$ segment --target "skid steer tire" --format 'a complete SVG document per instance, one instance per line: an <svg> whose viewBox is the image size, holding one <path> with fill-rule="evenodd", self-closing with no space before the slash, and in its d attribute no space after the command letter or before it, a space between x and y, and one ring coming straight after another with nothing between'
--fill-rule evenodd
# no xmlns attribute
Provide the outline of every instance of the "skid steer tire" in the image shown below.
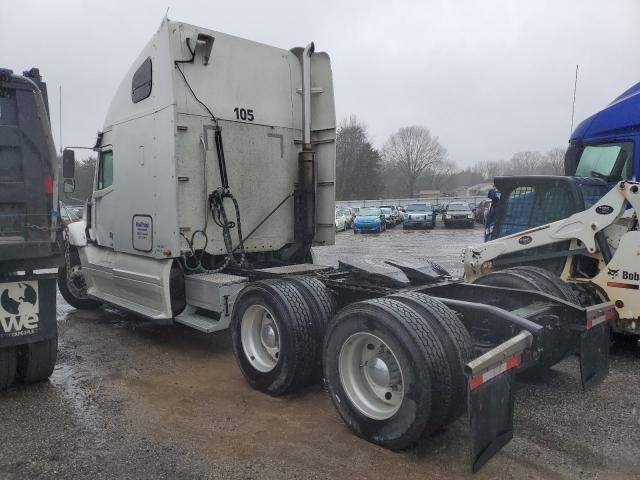
<svg viewBox="0 0 640 480"><path fill-rule="evenodd" d="M318 346L322 340L319 326L315 324L307 302L292 283L284 280L271 279L253 282L242 290L235 302L230 326L234 356L248 383L257 390L276 396L294 391L311 383L318 361Z"/></svg>
<svg viewBox="0 0 640 480"><path fill-rule="evenodd" d="M7 347L3 348L0 348L0 392L12 386L16 378L17 364L17 355L15 347Z"/></svg>
<svg viewBox="0 0 640 480"><path fill-rule="evenodd" d="M514 267L508 270L515 271L530 277L533 281L540 282L540 291L550 294L569 302L573 303L577 305L581 305L579 297L569 284L565 283L561 278L549 271L539 267L531 266L521 266L517 267Z"/></svg>
<svg viewBox="0 0 640 480"><path fill-rule="evenodd" d="M48 379L53 372L57 357L57 337L47 340L29 344L23 346L18 349L18 361L17 378L24 383L32 383L42 381Z"/></svg>
<svg viewBox="0 0 640 480"><path fill-rule="evenodd" d="M552 273L537 267L523 266L492 272L477 279L473 283L477 284L526 290L541 292L578 305L579 300L571 288L557 277L557 281ZM556 334L547 338L549 348L543 351L538 364L527 370L527 374L537 375L547 370L566 357L570 344L570 335Z"/></svg>
<svg viewBox="0 0 640 480"><path fill-rule="evenodd" d="M341 417L355 435L394 451L410 447L422 437L433 432L442 426L449 411L451 400L451 386L446 354L434 328L412 309L395 299L385 297L351 304L340 311L330 324L325 337L323 352L323 362L327 386L333 402Z"/></svg>
<svg viewBox="0 0 640 480"><path fill-rule="evenodd" d="M584 283L571 283L570 286L577 297L580 305L584 307L591 306L607 301L606 297L598 291L596 287L590 284Z"/></svg>
<svg viewBox="0 0 640 480"><path fill-rule="evenodd" d="M77 309L96 309L100 307L101 303L90 298L85 293L81 293L82 287L68 278L68 270L66 264L58 267L57 282L59 291L67 303ZM81 270L81 265L79 255L76 249L72 249L69 254L71 264L69 270Z"/></svg>
<svg viewBox="0 0 640 480"><path fill-rule="evenodd" d="M454 312L441 302L427 295L415 292L407 292L401 294L393 295L389 297L397 300L411 308L432 325L438 336L444 348L447 358L450 372L452 389L452 398L450 410L445 420L445 424L452 422L461 416L466 410L466 377L463 366L474 358L475 354L471 338L467 329Z"/></svg>

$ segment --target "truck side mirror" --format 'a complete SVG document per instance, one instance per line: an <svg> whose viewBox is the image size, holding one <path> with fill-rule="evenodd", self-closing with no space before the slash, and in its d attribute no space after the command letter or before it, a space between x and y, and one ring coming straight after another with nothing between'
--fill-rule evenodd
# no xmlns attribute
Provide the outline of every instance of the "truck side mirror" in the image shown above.
<svg viewBox="0 0 640 480"><path fill-rule="evenodd" d="M63 178L68 179L73 179L75 175L75 152L69 149L65 149L63 153ZM66 180L65 185L66 187Z"/></svg>
<svg viewBox="0 0 640 480"><path fill-rule="evenodd" d="M76 185L75 184L75 180L72 178L66 178L65 180L64 178L63 188L63 192L66 193L73 193L75 190Z"/></svg>

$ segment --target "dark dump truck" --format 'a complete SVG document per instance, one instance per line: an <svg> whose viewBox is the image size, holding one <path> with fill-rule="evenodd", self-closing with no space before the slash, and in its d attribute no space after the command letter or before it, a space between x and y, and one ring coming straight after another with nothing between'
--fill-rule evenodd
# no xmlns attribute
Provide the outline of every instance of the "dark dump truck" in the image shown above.
<svg viewBox="0 0 640 480"><path fill-rule="evenodd" d="M56 302L56 268L64 262L64 244L59 219L57 196L57 158L51 132L46 84L42 82L39 70L35 67L19 76L8 69L0 68L0 391L16 383L30 383L47 379L53 371L57 354Z"/></svg>

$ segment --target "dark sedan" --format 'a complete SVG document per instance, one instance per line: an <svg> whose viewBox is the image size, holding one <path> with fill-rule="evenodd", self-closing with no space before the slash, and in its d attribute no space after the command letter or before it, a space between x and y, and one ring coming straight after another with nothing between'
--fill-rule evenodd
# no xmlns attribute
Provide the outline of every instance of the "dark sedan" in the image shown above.
<svg viewBox="0 0 640 480"><path fill-rule="evenodd" d="M474 214L471 208L467 202L458 201L447 204L446 208L443 214L444 221L446 228L457 226L473 228L475 224L474 221Z"/></svg>

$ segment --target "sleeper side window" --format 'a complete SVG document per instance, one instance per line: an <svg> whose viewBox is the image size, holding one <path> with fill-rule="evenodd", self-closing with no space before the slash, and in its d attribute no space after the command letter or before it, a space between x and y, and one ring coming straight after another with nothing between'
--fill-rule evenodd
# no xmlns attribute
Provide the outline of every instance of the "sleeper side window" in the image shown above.
<svg viewBox="0 0 640 480"><path fill-rule="evenodd" d="M132 99L133 103L137 103L149 97L152 89L152 62L149 56L136 71L133 76L132 83Z"/></svg>
<svg viewBox="0 0 640 480"><path fill-rule="evenodd" d="M97 189L100 190L110 187L113 183L113 151L105 151L101 153L99 159L98 182Z"/></svg>

